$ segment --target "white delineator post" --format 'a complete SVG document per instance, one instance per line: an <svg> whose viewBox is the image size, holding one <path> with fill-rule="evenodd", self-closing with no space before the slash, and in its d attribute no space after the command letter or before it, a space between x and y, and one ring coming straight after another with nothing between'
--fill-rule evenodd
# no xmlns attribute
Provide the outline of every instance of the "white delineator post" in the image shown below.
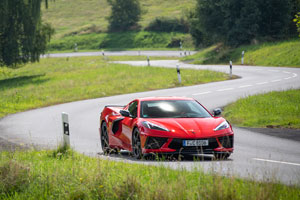
<svg viewBox="0 0 300 200"><path fill-rule="evenodd" d="M244 57L245 51L242 51L241 63L243 66L244 62Z"/></svg>
<svg viewBox="0 0 300 200"><path fill-rule="evenodd" d="M63 145L66 146L70 146L70 138L69 125L68 114L63 112L62 115L62 122L63 138Z"/></svg>
<svg viewBox="0 0 300 200"><path fill-rule="evenodd" d="M181 77L179 64L176 65L176 66L178 78L179 84L181 84Z"/></svg>
<svg viewBox="0 0 300 200"><path fill-rule="evenodd" d="M230 61L230 78L232 78L232 61Z"/></svg>
<svg viewBox="0 0 300 200"><path fill-rule="evenodd" d="M76 42L74 45L74 51L77 52L78 51L78 47Z"/></svg>
<svg viewBox="0 0 300 200"><path fill-rule="evenodd" d="M150 61L149 56L147 56L147 61L149 67L150 65Z"/></svg>

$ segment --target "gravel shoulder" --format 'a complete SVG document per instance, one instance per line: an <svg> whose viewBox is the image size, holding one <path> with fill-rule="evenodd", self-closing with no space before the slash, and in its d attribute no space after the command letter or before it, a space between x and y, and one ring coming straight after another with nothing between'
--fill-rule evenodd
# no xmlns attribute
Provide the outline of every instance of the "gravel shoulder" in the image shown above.
<svg viewBox="0 0 300 200"><path fill-rule="evenodd" d="M9 141L1 137L0 138L0 152L3 151L9 151L24 150L29 149L29 147L25 145L16 144Z"/></svg>

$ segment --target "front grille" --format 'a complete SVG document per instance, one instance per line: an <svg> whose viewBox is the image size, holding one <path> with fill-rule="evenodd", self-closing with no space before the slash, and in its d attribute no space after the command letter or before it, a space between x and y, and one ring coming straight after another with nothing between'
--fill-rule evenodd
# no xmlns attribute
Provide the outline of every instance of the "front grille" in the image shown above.
<svg viewBox="0 0 300 200"><path fill-rule="evenodd" d="M233 141L233 136L222 136L224 137L220 137L218 138L220 143L221 143L224 148L233 148L233 144L234 140Z"/></svg>
<svg viewBox="0 0 300 200"><path fill-rule="evenodd" d="M179 153L206 153L211 152L216 148L220 146L218 144L216 138L201 138L201 140L207 139L209 141L209 145L207 146L195 146L187 147L183 146L183 140L185 139L173 139L171 143L170 143L168 147L172 149L174 149Z"/></svg>
<svg viewBox="0 0 300 200"><path fill-rule="evenodd" d="M146 143L145 145L145 149L160 149L163 145L164 144L167 142L168 138L154 137L147 137Z"/></svg>

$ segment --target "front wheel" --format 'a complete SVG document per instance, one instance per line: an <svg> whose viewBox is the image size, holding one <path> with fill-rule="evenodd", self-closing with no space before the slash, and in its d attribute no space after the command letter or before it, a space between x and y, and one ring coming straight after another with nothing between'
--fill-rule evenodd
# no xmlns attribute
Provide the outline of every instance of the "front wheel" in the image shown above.
<svg viewBox="0 0 300 200"><path fill-rule="evenodd" d="M137 159L141 159L143 155L142 152L141 143L139 130L137 128L133 131L132 142L132 152L133 156Z"/></svg>
<svg viewBox="0 0 300 200"><path fill-rule="evenodd" d="M104 154L108 154L110 151L109 143L109 139L108 135L107 126L105 122L103 122L101 126L101 146Z"/></svg>

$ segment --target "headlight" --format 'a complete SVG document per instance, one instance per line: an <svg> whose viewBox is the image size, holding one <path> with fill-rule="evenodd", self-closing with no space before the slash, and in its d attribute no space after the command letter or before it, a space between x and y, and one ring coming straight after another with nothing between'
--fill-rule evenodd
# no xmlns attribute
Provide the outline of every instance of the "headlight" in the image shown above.
<svg viewBox="0 0 300 200"><path fill-rule="evenodd" d="M168 129L162 126L158 125L155 124L147 121L143 121L142 124L147 128L155 130L166 131L170 131Z"/></svg>
<svg viewBox="0 0 300 200"><path fill-rule="evenodd" d="M217 126L214 130L215 131L226 129L230 127L229 123L226 121L223 122Z"/></svg>

